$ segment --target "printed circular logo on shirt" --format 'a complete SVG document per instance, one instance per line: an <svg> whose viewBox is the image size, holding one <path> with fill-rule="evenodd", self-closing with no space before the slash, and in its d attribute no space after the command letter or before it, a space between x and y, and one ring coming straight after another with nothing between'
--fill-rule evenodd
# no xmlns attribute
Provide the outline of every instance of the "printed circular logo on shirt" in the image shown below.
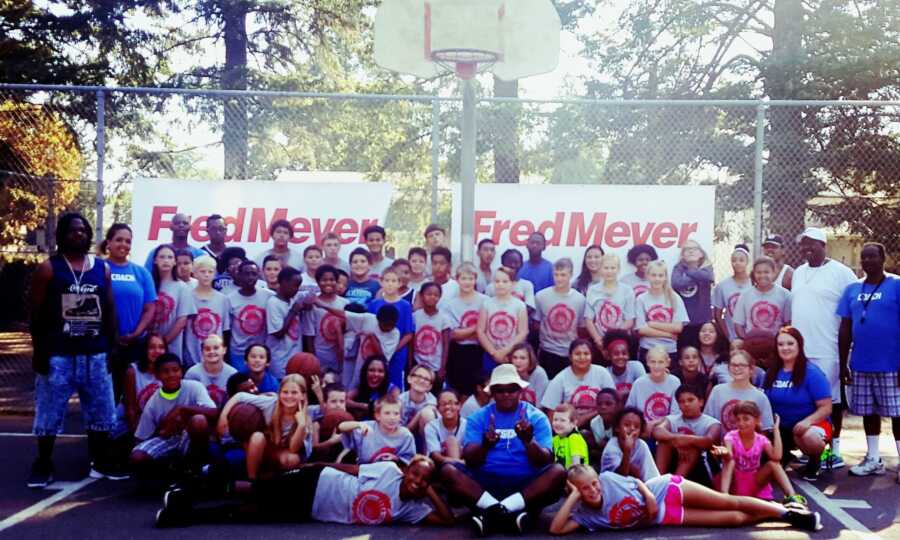
<svg viewBox="0 0 900 540"><path fill-rule="evenodd" d="M383 354L382 348L378 339L371 335L366 335L363 339L360 348L360 353L364 359L370 356Z"/></svg>
<svg viewBox="0 0 900 540"><path fill-rule="evenodd" d="M259 334L263 331L265 324L265 310L255 305L246 305L240 309L237 319L238 324L242 332L246 335L255 335Z"/></svg>
<svg viewBox="0 0 900 540"><path fill-rule="evenodd" d="M221 322L221 318L219 314L214 312L208 308L203 307L199 309L191 325L193 334L201 341L212 334L217 334L220 328Z"/></svg>
<svg viewBox="0 0 900 540"><path fill-rule="evenodd" d="M658 420L668 415L670 411L671 401L671 397L664 393L660 392L654 392L646 401L644 407L644 412L647 422Z"/></svg>
<svg viewBox="0 0 900 540"><path fill-rule="evenodd" d="M489 317L487 328L489 336L497 342L504 343L510 340L515 336L517 323L516 318L507 312L503 311L497 311Z"/></svg>
<svg viewBox="0 0 900 540"><path fill-rule="evenodd" d="M673 309L664 305L659 304L655 304L648 309L646 313L646 320L648 321L669 323L672 322L673 314Z"/></svg>
<svg viewBox="0 0 900 540"><path fill-rule="evenodd" d="M552 307L547 314L548 325L551 331L560 334L564 334L568 333L574 324L576 316L574 310L567 305L560 303Z"/></svg>
<svg viewBox="0 0 900 540"><path fill-rule="evenodd" d="M733 414L733 410L740 400L734 399L725 403L720 412L720 421L725 427L725 432L737 429L737 421Z"/></svg>
<svg viewBox="0 0 900 540"><path fill-rule="evenodd" d="M635 298L645 293L649 290L649 286L644 284L638 284L633 287Z"/></svg>
<svg viewBox="0 0 900 540"><path fill-rule="evenodd" d="M148 384L138 393L137 397L137 401L139 409L142 410L151 397L156 393L160 386L160 383L154 381Z"/></svg>
<svg viewBox="0 0 900 540"><path fill-rule="evenodd" d="M637 524L643 516L644 512L643 506L633 497L627 496L610 508L609 519L610 525L615 528L628 528Z"/></svg>
<svg viewBox="0 0 900 540"><path fill-rule="evenodd" d="M596 313L595 322L604 329L612 329L620 327L623 318L622 313L622 309L616 304L607 299L604 299Z"/></svg>
<svg viewBox="0 0 900 540"><path fill-rule="evenodd" d="M537 399L536 392L532 388L528 387L522 390L520 394L520 399L533 405L537 405Z"/></svg>
<svg viewBox="0 0 900 540"><path fill-rule="evenodd" d="M287 334L291 340L296 341L300 338L300 326L299 317L293 317L291 322L288 328Z"/></svg>
<svg viewBox="0 0 900 540"><path fill-rule="evenodd" d="M155 315L155 323L158 328L164 325L168 320L175 307L175 302L174 298L164 292L159 292L157 296Z"/></svg>
<svg viewBox="0 0 900 540"><path fill-rule="evenodd" d="M207 391L210 397L217 406L221 406L225 401L227 396L225 390L221 388L214 384L207 385Z"/></svg>
<svg viewBox="0 0 900 540"><path fill-rule="evenodd" d="M338 317L328 313L321 318L319 325L319 334L323 340L329 343L335 343L337 342L342 331L342 325L341 321Z"/></svg>
<svg viewBox="0 0 900 540"><path fill-rule="evenodd" d="M460 327L465 328L471 328L476 327L478 322L479 316L479 312L471 310L465 312L460 319Z"/></svg>
<svg viewBox="0 0 900 540"><path fill-rule="evenodd" d="M395 448L389 447L383 447L373 453L371 460L372 463L383 461L393 461L397 456L397 452Z"/></svg>
<svg viewBox="0 0 900 540"><path fill-rule="evenodd" d="M354 523L366 525L376 525L384 523L390 523L392 517L391 512L391 502L389 497L384 493L374 490L367 490L359 493L354 500L352 506L352 514Z"/></svg>
<svg viewBox="0 0 900 540"><path fill-rule="evenodd" d="M750 310L750 321L753 328L763 329L775 331L780 314L780 309L775 305L763 300L754 303Z"/></svg>
<svg viewBox="0 0 900 540"><path fill-rule="evenodd" d="M436 355L438 348L438 344L442 341L440 333L433 326L427 325L417 329L415 336L415 349L417 353L427 356Z"/></svg>
<svg viewBox="0 0 900 540"><path fill-rule="evenodd" d="M680 426L677 430L678 433L688 435L695 435L694 431L688 427L686 426Z"/></svg>
<svg viewBox="0 0 900 540"><path fill-rule="evenodd" d="M727 301L727 312L729 316L733 316L736 306L742 292L736 292L729 297Z"/></svg>
<svg viewBox="0 0 900 540"><path fill-rule="evenodd" d="M632 384L624 382L616 382L616 391L620 394L627 394L631 392Z"/></svg>
<svg viewBox="0 0 900 540"><path fill-rule="evenodd" d="M682 289L677 289L677 293L684 298L690 298L696 295L700 288L696 285L691 285Z"/></svg>
<svg viewBox="0 0 900 540"><path fill-rule="evenodd" d="M599 392L599 388L592 387L585 385L581 385L576 388L570 399L571 404L578 409L589 408L593 409L596 405L596 397Z"/></svg>

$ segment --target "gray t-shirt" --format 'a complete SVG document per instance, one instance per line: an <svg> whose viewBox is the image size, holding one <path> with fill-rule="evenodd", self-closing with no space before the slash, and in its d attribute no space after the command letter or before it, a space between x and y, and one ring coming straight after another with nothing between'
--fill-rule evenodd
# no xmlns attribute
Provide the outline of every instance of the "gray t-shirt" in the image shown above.
<svg viewBox="0 0 900 540"><path fill-rule="evenodd" d="M742 283L737 282L733 277L729 277L717 285L713 291L712 304L717 310L724 312L724 318L729 335L729 340L734 340L736 337L733 320L736 305L742 293L752 288L750 281L748 280Z"/></svg>
<svg viewBox="0 0 900 540"><path fill-rule="evenodd" d="M358 354L358 359L361 361L374 354L382 354L389 359L393 356L400 340L400 332L396 327L387 332L382 331L379 325L375 314L367 313L361 313L345 312L347 328L360 336L360 342Z"/></svg>
<svg viewBox="0 0 900 540"><path fill-rule="evenodd" d="M587 302L585 312L585 318L591 320L602 334L611 329L622 328L624 324L635 319L635 293L629 285L620 282L612 293L606 291L602 282L591 285L587 293Z"/></svg>
<svg viewBox="0 0 900 540"><path fill-rule="evenodd" d="M212 408L216 406L201 383L193 380L183 380L177 396L173 399L166 399L158 392L151 397L143 409L134 437L140 440L147 440L155 434L161 421L174 409L181 406L195 406Z"/></svg>
<svg viewBox="0 0 900 540"><path fill-rule="evenodd" d="M380 279L382 273L393 265L394 261L393 259L387 257L383 257L381 261L372 264L370 268L370 278L376 280Z"/></svg>
<svg viewBox="0 0 900 540"><path fill-rule="evenodd" d="M616 388L612 379L605 367L595 365L591 365L587 373L581 378L577 377L570 367L565 368L551 380L541 401L541 408L552 409L563 403L571 403L578 411L593 410L596 406L596 396L602 388Z"/></svg>
<svg viewBox="0 0 900 540"><path fill-rule="evenodd" d="M559 293L552 287L542 290L535 295L536 310L534 318L540 322L540 348L545 351L558 356L567 356L570 344L578 337L578 327L582 326L585 309L585 296L573 289L569 289L566 293Z"/></svg>
<svg viewBox="0 0 900 540"><path fill-rule="evenodd" d="M169 280L160 283L157 293L156 307L152 329L163 336L168 335L175 324L177 319L183 317L188 317L197 313L197 309L194 303L190 288L185 282ZM183 336L185 332L181 332L168 344L167 349L180 357L184 355Z"/></svg>
<svg viewBox="0 0 900 540"><path fill-rule="evenodd" d="M217 407L221 408L227 399L227 381L229 377L238 372L235 368L227 364L223 364L221 371L216 374L212 374L206 371L203 363L199 363L188 369L184 376L184 380L196 381L201 383L206 389L209 396L215 403Z"/></svg>
<svg viewBox="0 0 900 540"><path fill-rule="evenodd" d="M635 466L640 472L640 479L645 482L660 475L652 454L646 442L641 439L636 439L635 446L630 458L629 464ZM604 449L601 457L600 472L614 471L619 467L622 462L623 454L617 438L613 436L608 442Z"/></svg>
<svg viewBox="0 0 900 540"><path fill-rule="evenodd" d="M709 381L714 386L722 384L726 384L732 382L733 378L729 370L727 362L719 362L714 364L709 375ZM758 366L754 366L751 380L752 384L758 388L761 387L765 378L765 371Z"/></svg>
<svg viewBox="0 0 900 540"><path fill-rule="evenodd" d="M245 296L237 289L228 294L231 324L230 354L243 356L247 347L252 344L264 344L267 336L267 324L266 309L267 301L274 294L266 289L255 289L253 295Z"/></svg>
<svg viewBox="0 0 900 540"><path fill-rule="evenodd" d="M646 374L646 370L640 361L629 360L626 364L624 372L618 375L615 372L610 366L609 372L614 381L616 390L620 396L628 396L635 381Z"/></svg>
<svg viewBox="0 0 900 540"><path fill-rule="evenodd" d="M282 261L282 265L290 266L301 271L303 270L303 260L302 253L298 250L288 248L288 251L283 253L275 253L272 247L258 254L254 260L261 271L264 267L263 260L269 255L275 255Z"/></svg>
<svg viewBox="0 0 900 540"><path fill-rule="evenodd" d="M432 511L432 507L423 500L401 500L400 495L400 488L404 475L395 463L362 464L357 475L349 474L330 467L324 468L318 479L310 516L316 521L346 524L375 525L404 522L409 523L417 523L425 519Z"/></svg>
<svg viewBox="0 0 900 540"><path fill-rule="evenodd" d="M407 425L418 412L427 407L437 407L437 402L436 397L430 392L426 393L423 400L420 402L415 402L411 399L409 391L405 391L398 396L401 404L401 422Z"/></svg>
<svg viewBox="0 0 900 540"><path fill-rule="evenodd" d="M745 336L751 337L762 336L775 336L783 325L791 320L791 292L775 284L769 291L763 292L752 286L742 293L735 307L734 323L743 325Z"/></svg>
<svg viewBox="0 0 900 540"><path fill-rule="evenodd" d="M512 296L522 301L528 307L535 309L535 300L534 285L529 281L524 279L520 279L515 282L512 291ZM487 286L485 294L490 297L495 297L495 292L493 283Z"/></svg>
<svg viewBox="0 0 900 540"><path fill-rule="evenodd" d="M422 364L437 372L441 367L443 351L443 331L451 328L452 324L448 316L440 311L433 315L429 315L422 309L418 309L413 314L413 320L415 327L415 336L413 340L414 359L416 364Z"/></svg>
<svg viewBox="0 0 900 540"><path fill-rule="evenodd" d="M570 518L589 531L595 531L601 529L625 529L639 526L644 517L646 505L643 496L637 487L637 480L631 477L625 477L613 472L604 472L598 475L603 495L600 508L593 508L581 502L574 507ZM665 501L672 475L662 475L645 482L648 489L653 495L658 507L656 523L660 523L665 516Z"/></svg>
<svg viewBox="0 0 900 540"><path fill-rule="evenodd" d="M451 436L455 436L458 442L462 447L462 438L465 433L466 427L466 418L460 418L459 423L456 429L451 431L444 424L442 418L438 417L430 421L425 427L425 434L426 452L429 456L436 452L445 456L447 452L446 443L447 439Z"/></svg>
<svg viewBox="0 0 900 540"><path fill-rule="evenodd" d="M278 295L273 295L267 299L265 308L266 312L266 327L267 334L266 343L271 353L271 360L268 370L275 377L279 379L284 377L287 363L293 354L302 350L300 315L293 317L284 336L279 339L272 335L283 327L284 320L291 308L291 301L282 299Z"/></svg>
<svg viewBox="0 0 900 540"><path fill-rule="evenodd" d="M313 306L312 308L303 312L302 316L304 335L314 335L314 343L315 353L323 369L330 369L337 372L342 371L342 366L338 365L338 347L343 329L343 324L340 318L317 306ZM350 302L345 298L337 296L330 301L319 300L334 308L342 309ZM345 339L345 347L354 335Z"/></svg>
<svg viewBox="0 0 900 540"><path fill-rule="evenodd" d="M645 420L649 423L663 418L671 414L681 412L674 397L676 391L680 385L680 381L675 375L667 374L665 381L658 383L654 382L648 374L637 379L633 384L625 406L635 407L644 412Z"/></svg>
<svg viewBox="0 0 900 540"><path fill-rule="evenodd" d="M400 426L394 434L389 435L382 432L375 421L362 421L368 428L366 435L362 435L362 430L358 428L342 435L342 440L345 447L356 451L359 463L364 464L387 460L395 457L407 462L412 459L416 452L415 442L412 434L407 428Z"/></svg>
<svg viewBox="0 0 900 540"><path fill-rule="evenodd" d="M704 408L704 413L717 419L723 424L725 433L737 428L735 419L732 413L734 406L741 401L752 401L758 406L761 412L760 424L763 430L771 430L774 424L771 406L767 397L761 390L753 387L739 390L733 389L730 384L719 384L713 388Z"/></svg>
<svg viewBox="0 0 900 540"><path fill-rule="evenodd" d="M485 327L488 338L496 349L503 348L514 343L517 334L519 323L518 315L526 310L526 305L516 297L510 297L502 301L493 297L485 299L482 309L486 311L487 321Z"/></svg>
<svg viewBox="0 0 900 540"><path fill-rule="evenodd" d="M189 367L202 362L202 354L201 343L210 335L217 335L221 337L224 331L230 330L230 304L228 298L223 294L214 290L209 298L202 298L198 296L196 288L192 292L192 299L197 311L195 315L190 318L185 330L185 358L183 362L185 366Z"/></svg>
<svg viewBox="0 0 900 540"><path fill-rule="evenodd" d="M479 404L474 395L468 397L462 405L460 410L460 414L461 418L467 418L482 408ZM493 403L493 400L490 400L489 403Z"/></svg>
<svg viewBox="0 0 900 540"><path fill-rule="evenodd" d="M479 315L482 306L487 297L480 293L475 293L473 297L465 301L459 296L454 297L441 305L441 311L445 313L449 318L451 325L451 329L464 328L473 328L477 327ZM478 344L477 336L471 339L463 340L456 342L462 345L469 345Z"/></svg>
<svg viewBox="0 0 900 540"><path fill-rule="evenodd" d="M536 366L533 372L527 378L523 377L530 385L523 389L520 398L520 399L539 407L549 383L549 378L544 368L540 366Z"/></svg>
<svg viewBox="0 0 900 540"><path fill-rule="evenodd" d="M639 296L650 290L650 283L648 279L639 277L634 273L629 273L620 278L621 282L631 287L634 292L635 299Z"/></svg>
<svg viewBox="0 0 900 540"><path fill-rule="evenodd" d="M672 293L674 303L670 305L664 295L655 295L650 290L638 297L635 304L636 316L636 329L644 328L651 321L666 323L679 322L686 324L690 321L683 301L679 295ZM670 354L676 352L676 340L671 338L647 337L641 336L640 341L640 347L648 350L657 345L663 345Z"/></svg>
<svg viewBox="0 0 900 540"><path fill-rule="evenodd" d="M670 432L685 435L705 436L711 427L720 424L719 420L706 414L702 414L696 418L690 419L685 418L682 413L666 416Z"/></svg>

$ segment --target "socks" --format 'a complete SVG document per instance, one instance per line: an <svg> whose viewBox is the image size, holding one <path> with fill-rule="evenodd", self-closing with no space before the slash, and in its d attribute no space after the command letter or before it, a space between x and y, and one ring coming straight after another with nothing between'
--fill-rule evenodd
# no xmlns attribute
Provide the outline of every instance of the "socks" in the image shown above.
<svg viewBox="0 0 900 540"><path fill-rule="evenodd" d="M879 436L875 435L870 436L866 436L867 449L867 453L866 457L871 459L877 461L880 457L878 442Z"/></svg>
<svg viewBox="0 0 900 540"><path fill-rule="evenodd" d="M500 502L485 490L475 505L481 509L486 509Z"/></svg>
<svg viewBox="0 0 900 540"><path fill-rule="evenodd" d="M500 504L504 507L510 512L517 512L521 511L525 509L525 502L523 497L520 492L516 492L503 500Z"/></svg>
<svg viewBox="0 0 900 540"><path fill-rule="evenodd" d="M832 454L836 456L840 456L840 438L838 437L834 437L831 442L831 444Z"/></svg>

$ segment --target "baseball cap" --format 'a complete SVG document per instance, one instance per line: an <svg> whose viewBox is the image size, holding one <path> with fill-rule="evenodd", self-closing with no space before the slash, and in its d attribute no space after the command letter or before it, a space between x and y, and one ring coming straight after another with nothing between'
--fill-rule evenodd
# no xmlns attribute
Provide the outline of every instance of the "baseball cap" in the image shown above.
<svg viewBox="0 0 900 540"><path fill-rule="evenodd" d="M797 242L800 242L804 237L824 243L827 243L827 236L824 230L820 228L809 227L802 233L797 237Z"/></svg>
<svg viewBox="0 0 900 540"><path fill-rule="evenodd" d="M777 234L772 234L767 236L764 240L762 244L764 245L769 244L777 245L779 247L784 247L784 240L782 236Z"/></svg>
<svg viewBox="0 0 900 540"><path fill-rule="evenodd" d="M511 364L501 364L492 371L490 381L488 386L516 384L517 385L524 389L530 384L519 377L516 367Z"/></svg>

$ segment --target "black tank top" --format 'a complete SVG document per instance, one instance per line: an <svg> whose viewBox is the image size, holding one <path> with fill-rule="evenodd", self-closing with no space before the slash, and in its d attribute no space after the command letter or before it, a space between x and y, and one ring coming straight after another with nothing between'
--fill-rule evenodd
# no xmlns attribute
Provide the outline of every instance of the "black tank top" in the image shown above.
<svg viewBox="0 0 900 540"><path fill-rule="evenodd" d="M50 256L53 277L47 291L45 306L47 319L50 323L47 346L51 355L62 355L66 356L92 354L107 352L110 346L110 340L103 322L103 302L108 292L106 283L105 262L98 258L93 258L93 266L83 272L70 266L61 254Z"/></svg>

